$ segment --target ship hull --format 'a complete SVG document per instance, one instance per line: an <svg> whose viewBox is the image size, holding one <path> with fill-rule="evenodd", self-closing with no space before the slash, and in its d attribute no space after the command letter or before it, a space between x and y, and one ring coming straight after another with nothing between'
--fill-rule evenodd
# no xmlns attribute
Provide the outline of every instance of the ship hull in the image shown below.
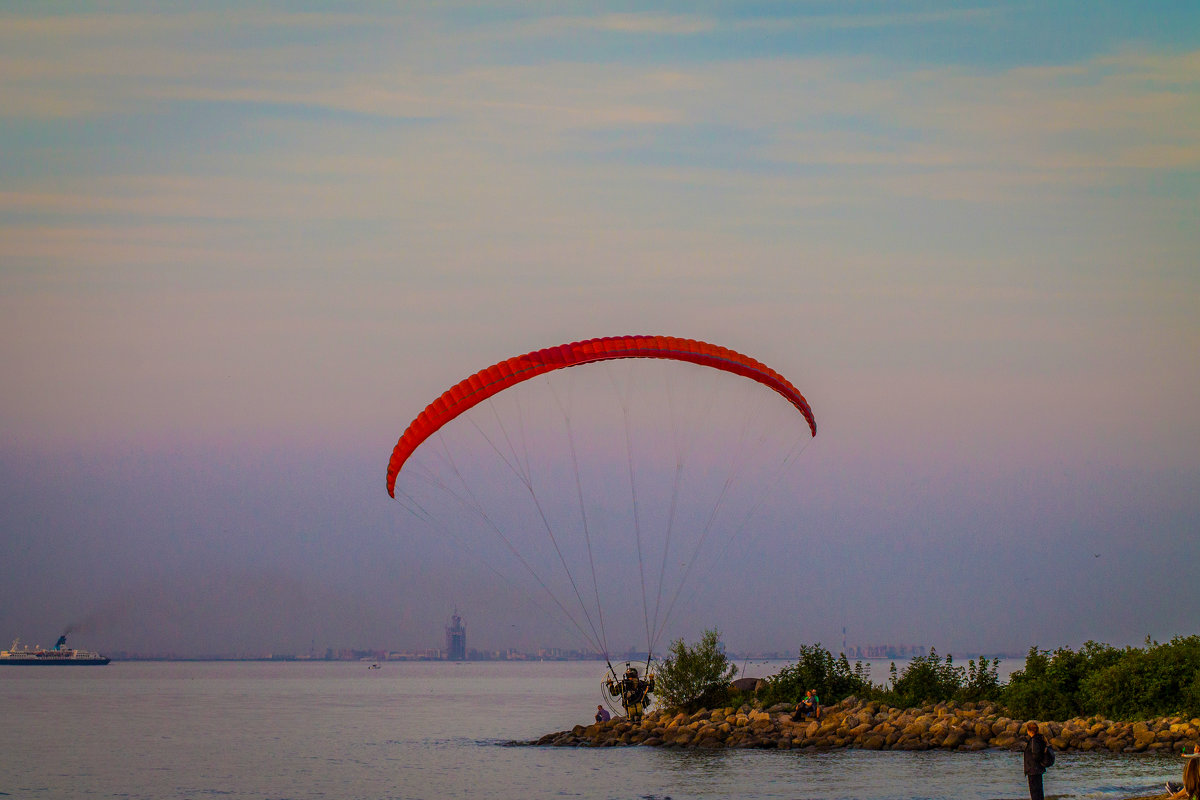
<svg viewBox="0 0 1200 800"><path fill-rule="evenodd" d="M106 665L110 663L110 659L103 657L98 658L60 658L56 659L24 658L0 658L0 666L91 666Z"/></svg>
<svg viewBox="0 0 1200 800"><path fill-rule="evenodd" d="M9 650L0 651L0 666L64 666L68 665L89 666L108 665L110 659L96 652L65 647L67 634L63 633L59 638L53 649L46 650L41 647L31 648L27 646L21 646L19 638L15 640Z"/></svg>

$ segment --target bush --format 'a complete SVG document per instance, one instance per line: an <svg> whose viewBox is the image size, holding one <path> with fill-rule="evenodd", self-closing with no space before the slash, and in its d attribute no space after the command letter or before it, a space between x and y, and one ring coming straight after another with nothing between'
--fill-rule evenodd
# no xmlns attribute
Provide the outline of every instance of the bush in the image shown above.
<svg viewBox="0 0 1200 800"><path fill-rule="evenodd" d="M893 662L889 685L875 686L861 661L852 669L844 654L837 658L819 644L801 646L798 660L764 682L757 694L759 704L798 703L807 689L815 689L824 704L834 704L853 694L861 699L879 699L901 708L953 700L958 702L999 701L1017 719L1062 720L1099 714L1120 721L1179 715L1200 718L1200 636L1178 637L1163 645L1147 639L1145 647L1120 649L1090 641L1076 651L1064 647L1051 651L1030 647L1023 670L1014 671L1006 685L998 682L999 659L970 661L967 670L954 664L952 656L943 659L932 648L927 656L915 657L899 675ZM735 668L727 666L723 653L719 657L729 672L724 679L711 682L712 698L674 702L679 706L719 705ZM696 650L709 646L716 653L716 632L710 633ZM692 658L697 657L679 642L672 648ZM680 660L681 666L694 662Z"/></svg>
<svg viewBox="0 0 1200 800"><path fill-rule="evenodd" d="M1101 715L1118 720L1146 719L1177 714L1200 716L1200 636L1175 637L1167 645L1147 640L1145 649L1130 647L1119 649L1089 641L1077 653L1065 647L1051 652L1031 647L1024 669L1013 673L1001 699L1014 715L1040 719L1061 720L1077 716Z"/></svg>
<svg viewBox="0 0 1200 800"><path fill-rule="evenodd" d="M852 695L867 698L879 692L869 681L869 668L865 668L859 661L852 670L844 654L835 659L832 654L818 643L814 645L801 645L797 662L785 667L776 675L767 679L757 694L764 706L776 703L798 703L808 689L815 689L822 704L832 704Z"/></svg>
<svg viewBox="0 0 1200 800"><path fill-rule="evenodd" d="M958 692L957 699L966 702L975 702L989 700L999 700L1002 695L1003 685L998 681L1000 658L989 660L981 655L978 664L973 660L969 660L966 676L966 682Z"/></svg>
<svg viewBox="0 0 1200 800"><path fill-rule="evenodd" d="M663 706L682 709L690 712L702 708L711 708L723 705L729 696L730 682L737 673L737 667L729 662L719 645L719 632L714 629L705 631L700 641L694 648L690 648L680 639L671 644L669 655L661 666L656 679L656 693Z"/></svg>
<svg viewBox="0 0 1200 800"><path fill-rule="evenodd" d="M928 655L914 657L899 677L895 677L895 664L892 665L893 680L890 692L892 704L901 707L911 707L954 699L964 687L965 670L953 664L953 656L948 656L944 661L932 647Z"/></svg>
<svg viewBox="0 0 1200 800"><path fill-rule="evenodd" d="M1146 649L1126 648L1112 663L1093 671L1081 680L1080 691L1087 712L1100 714L1115 719L1131 719L1182 713L1190 717L1200 714L1197 691L1200 686L1200 637L1193 636L1185 638L1177 637L1165 645L1147 640Z"/></svg>
<svg viewBox="0 0 1200 800"><path fill-rule="evenodd" d="M1088 675L1102 670L1118 662L1123 654L1110 646L1089 641L1077 653L1068 648L1060 648L1052 652L1031 647L1027 655L1024 669L1013 673L1001 696L1002 701L1014 715L1028 719L1063 720L1092 713L1095 704L1082 684Z"/></svg>

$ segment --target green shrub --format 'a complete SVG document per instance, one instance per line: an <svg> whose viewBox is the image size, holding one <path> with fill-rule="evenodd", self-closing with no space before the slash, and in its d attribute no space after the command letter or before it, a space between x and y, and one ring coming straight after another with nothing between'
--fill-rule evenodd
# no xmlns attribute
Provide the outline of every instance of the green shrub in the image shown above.
<svg viewBox="0 0 1200 800"><path fill-rule="evenodd" d="M691 711L701 708L712 708L724 705L729 696L730 682L737 673L737 667L729 662L719 643L720 634L716 629L705 631L699 643L693 648L688 647L681 638L672 643L668 656L662 664L657 675L655 692L663 706Z"/></svg>
<svg viewBox="0 0 1200 800"><path fill-rule="evenodd" d="M852 669L844 654L837 658L819 644L801 646L798 659L764 682L757 694L759 704L797 703L808 689L815 689L824 704L834 704L853 694L862 699L880 699L900 708L947 701L999 701L1011 716L1021 719L1057 720L1098 715L1121 721L1179 715L1200 718L1200 636L1178 637L1163 645L1147 639L1144 648L1118 648L1089 641L1077 651L1064 647L1051 651L1030 647L1023 669L1013 672L1007 684L999 683L999 659L970 661L966 670L954 664L952 655L943 659L932 648L927 656L915 657L899 675L893 662L889 685L872 685L868 669L859 662ZM722 691L736 670L730 667L728 676L711 684L713 696ZM696 649L716 648L716 632L710 633ZM689 702L691 707L719 705L711 698ZM696 658L680 641L671 650ZM702 662L698 660L680 660L682 666ZM699 697L692 689L686 696ZM687 699L674 705L690 705Z"/></svg>
<svg viewBox="0 0 1200 800"><path fill-rule="evenodd" d="M795 664L787 665L776 675L766 679L765 685L759 688L758 696L763 705L778 703L798 703L808 689L815 689L822 704L832 704L852 695L864 698L872 696L879 691L869 681L869 669L858 662L852 670L844 654L836 658L818 643L814 645L801 645L799 656Z"/></svg>
<svg viewBox="0 0 1200 800"><path fill-rule="evenodd" d="M1001 699L1015 716L1026 719L1063 720L1076 715L1080 708L1079 685L1087 659L1083 654L1077 654L1066 648L1060 648L1052 653L1034 646L1028 651L1024 668L1013 673Z"/></svg>
<svg viewBox="0 0 1200 800"><path fill-rule="evenodd" d="M1065 647L1052 652L1031 647L1024 669L1013 673L1002 693L1002 701L1015 716L1048 720L1062 720L1078 716L1100 715L1119 720L1146 719L1177 714L1200 715L1200 636L1174 637L1167 645L1147 640L1145 649L1130 647L1119 649L1089 641L1077 652Z"/></svg>
<svg viewBox="0 0 1200 800"><path fill-rule="evenodd" d="M992 701L1001 699L1003 686L999 680L999 658L990 660L985 657L981 656L978 662L969 660L966 675L966 682L958 692L956 699L965 702Z"/></svg>
<svg viewBox="0 0 1200 800"><path fill-rule="evenodd" d="M903 673L893 679L890 694L893 706L912 707L954 699L964 686L965 670L953 664L953 656L948 656L944 661L932 647L927 656L917 656L910 661ZM893 662L892 669L895 676L895 666Z"/></svg>
<svg viewBox="0 0 1200 800"><path fill-rule="evenodd" d="M1146 649L1126 648L1114 662L1091 672L1082 679L1080 687L1085 711L1116 719L1133 719L1182 713L1192 717L1200 711L1196 695L1197 683L1200 679L1200 637L1193 636L1186 638L1177 637L1165 645L1147 640Z"/></svg>

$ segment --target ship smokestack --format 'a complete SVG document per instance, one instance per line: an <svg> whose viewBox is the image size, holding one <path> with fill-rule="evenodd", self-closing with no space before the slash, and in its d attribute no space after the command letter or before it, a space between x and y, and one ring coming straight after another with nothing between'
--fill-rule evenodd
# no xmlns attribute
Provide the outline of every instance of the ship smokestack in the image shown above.
<svg viewBox="0 0 1200 800"><path fill-rule="evenodd" d="M59 637L53 649L57 651L62 649L63 646L66 642L66 635L64 634Z"/></svg>

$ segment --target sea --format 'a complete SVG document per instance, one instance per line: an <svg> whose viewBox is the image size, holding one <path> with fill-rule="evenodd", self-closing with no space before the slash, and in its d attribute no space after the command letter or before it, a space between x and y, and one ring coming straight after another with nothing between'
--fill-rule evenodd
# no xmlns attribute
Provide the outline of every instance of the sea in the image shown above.
<svg viewBox="0 0 1200 800"><path fill-rule="evenodd" d="M693 751L652 748L555 748L512 744L592 721L606 667L596 662L378 662L270 662L115 662L105 667L12 667L0 669L0 797L177 800L443 799L638 798L646 800L740 798L775 800L852 798L887 800L942 798L961 800L1028 797L1019 755L1009 752ZM1180 780L1181 758L1171 755L1063 753L1045 778L1047 798L1118 798L1161 793L1166 779Z"/></svg>

